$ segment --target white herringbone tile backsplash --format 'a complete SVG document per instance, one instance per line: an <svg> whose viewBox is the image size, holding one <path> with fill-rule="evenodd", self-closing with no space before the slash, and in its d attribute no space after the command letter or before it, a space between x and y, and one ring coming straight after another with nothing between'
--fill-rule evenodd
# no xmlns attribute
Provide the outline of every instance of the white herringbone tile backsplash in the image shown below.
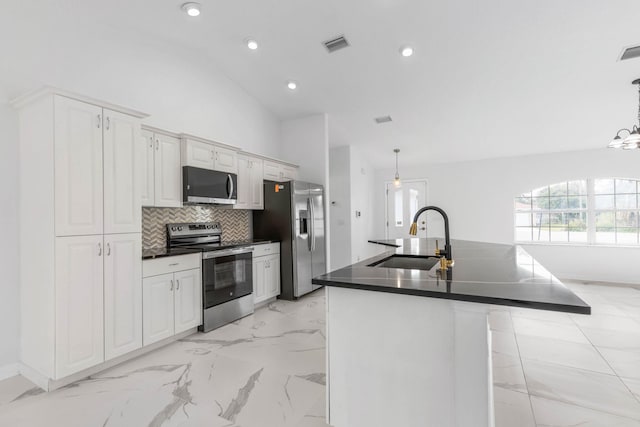
<svg viewBox="0 0 640 427"><path fill-rule="evenodd" d="M243 210L224 209L204 206L188 206L180 208L164 208L146 207L142 208L142 240L143 248L162 247L166 246L166 223L194 222L221 222L222 240L242 240L251 238L250 221L251 211Z"/></svg>

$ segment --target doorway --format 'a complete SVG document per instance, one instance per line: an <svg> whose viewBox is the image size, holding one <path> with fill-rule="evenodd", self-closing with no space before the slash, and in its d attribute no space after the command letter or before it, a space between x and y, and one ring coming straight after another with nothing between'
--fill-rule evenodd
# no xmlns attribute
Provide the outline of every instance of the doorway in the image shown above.
<svg viewBox="0 0 640 427"><path fill-rule="evenodd" d="M410 238L409 232L410 226L414 216L418 209L426 205L427 195L427 180L405 180L400 187L395 187L392 181L385 183L386 217L386 238L391 239ZM418 224L418 233L415 237L426 238L426 221L422 218Z"/></svg>

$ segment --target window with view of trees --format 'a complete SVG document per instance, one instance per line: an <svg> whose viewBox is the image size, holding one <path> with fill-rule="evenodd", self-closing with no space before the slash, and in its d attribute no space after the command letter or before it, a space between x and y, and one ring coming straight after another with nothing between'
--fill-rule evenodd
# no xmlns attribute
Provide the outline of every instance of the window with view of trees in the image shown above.
<svg viewBox="0 0 640 427"><path fill-rule="evenodd" d="M536 189L515 198L515 240L522 242L543 242L636 245L640 243L640 234L638 194L640 187L640 181L633 179L602 178L590 180L576 180L554 184Z"/></svg>

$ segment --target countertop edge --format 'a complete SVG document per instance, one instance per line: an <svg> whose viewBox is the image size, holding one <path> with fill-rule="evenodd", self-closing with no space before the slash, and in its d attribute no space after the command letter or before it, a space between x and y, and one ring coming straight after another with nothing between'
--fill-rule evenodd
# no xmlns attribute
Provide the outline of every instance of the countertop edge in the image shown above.
<svg viewBox="0 0 640 427"><path fill-rule="evenodd" d="M179 248L180 253L163 253L154 255L142 255L142 260L149 260L168 257L187 255L197 253L203 252L199 249L183 248ZM263 240L250 243L235 245L228 246L229 248L233 248L251 246L266 244L277 243L281 243L280 241L270 240ZM143 249L143 254L145 250L149 250L154 248L150 248L146 249Z"/></svg>
<svg viewBox="0 0 640 427"><path fill-rule="evenodd" d="M494 305L510 306L522 308L538 309L568 313L591 315L591 306L584 307L542 302L525 301L492 297L447 293L434 292L426 290L407 288L382 287L377 285L358 284L338 281L338 280L311 279L313 284L321 285L331 287L337 287L386 293L391 293L433 298L479 303Z"/></svg>

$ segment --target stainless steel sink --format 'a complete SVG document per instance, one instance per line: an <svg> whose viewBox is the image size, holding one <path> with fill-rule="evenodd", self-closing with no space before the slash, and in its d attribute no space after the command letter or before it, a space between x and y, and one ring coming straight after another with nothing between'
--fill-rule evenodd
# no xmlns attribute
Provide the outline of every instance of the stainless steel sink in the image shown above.
<svg viewBox="0 0 640 427"><path fill-rule="evenodd" d="M368 265L370 267L395 268L406 269L429 270L439 262L439 258L434 256L417 256L397 255L393 255L375 263Z"/></svg>

